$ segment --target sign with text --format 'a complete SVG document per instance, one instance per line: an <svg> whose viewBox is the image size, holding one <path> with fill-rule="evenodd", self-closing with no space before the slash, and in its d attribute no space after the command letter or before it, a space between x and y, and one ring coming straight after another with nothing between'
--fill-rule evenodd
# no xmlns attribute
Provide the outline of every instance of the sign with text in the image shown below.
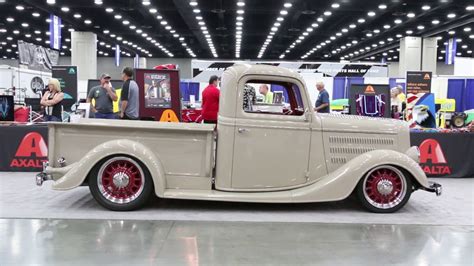
<svg viewBox="0 0 474 266"><path fill-rule="evenodd" d="M21 41L18 41L19 63L22 65L26 65L30 69L44 71L51 71L52 67L58 64L59 56L59 52L45 47Z"/></svg>
<svg viewBox="0 0 474 266"><path fill-rule="evenodd" d="M77 67L75 66L54 66L52 70L52 76L60 81L61 88L64 93L64 98L67 99L72 99L76 100L77 98L78 85L77 76Z"/></svg>
<svg viewBox="0 0 474 266"><path fill-rule="evenodd" d="M407 94L415 94L415 95L419 93L431 93L432 73L433 72L419 71L407 71L406 86L406 90Z"/></svg>

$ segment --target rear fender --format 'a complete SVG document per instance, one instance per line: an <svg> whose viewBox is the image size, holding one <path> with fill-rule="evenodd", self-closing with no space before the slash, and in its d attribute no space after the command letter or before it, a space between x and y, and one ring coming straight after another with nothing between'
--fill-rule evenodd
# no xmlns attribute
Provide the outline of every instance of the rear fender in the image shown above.
<svg viewBox="0 0 474 266"><path fill-rule="evenodd" d="M60 178L55 181L52 187L57 190L68 190L80 186L86 179L93 167L103 159L112 155L121 154L127 155L135 158L144 164L150 173L154 183L155 193L159 196L163 196L166 185L165 174L161 161L157 155L144 145L135 141L124 139L119 139L106 142L89 151L79 162L72 164L69 170ZM47 173L59 172L61 168L52 168L47 169Z"/></svg>
<svg viewBox="0 0 474 266"><path fill-rule="evenodd" d="M345 199L350 195L357 185L360 179L372 168L382 165L392 165L406 171L418 182L421 187L429 188L427 177L419 165L411 158L407 155L394 150L375 150L360 155L354 158L333 172L320 179L311 185L297 189L293 191L293 202L300 202L335 201Z"/></svg>

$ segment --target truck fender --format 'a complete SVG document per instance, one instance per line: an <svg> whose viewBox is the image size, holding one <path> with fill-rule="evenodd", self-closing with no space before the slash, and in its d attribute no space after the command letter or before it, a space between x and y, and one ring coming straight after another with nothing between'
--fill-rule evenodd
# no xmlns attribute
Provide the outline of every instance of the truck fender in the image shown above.
<svg viewBox="0 0 474 266"><path fill-rule="evenodd" d="M336 170L321 178L311 185L294 190L293 193L293 202L312 202L334 200L342 200L348 197L356 187L360 179L364 177L369 170L380 165L392 165L408 172L420 186L427 188L429 187L427 178L421 167L411 158L407 155L394 150L375 150L360 155L354 158Z"/></svg>
<svg viewBox="0 0 474 266"><path fill-rule="evenodd" d="M166 185L165 173L161 161L158 156L147 147L141 143L126 139L119 139L106 142L89 151L81 160L71 165L71 168L65 175L54 182L52 187L56 190L68 190L79 186L83 183L94 166L103 159L112 155L121 154L128 155L135 158L139 161L144 164L149 171L153 180L155 192L157 196L163 196Z"/></svg>

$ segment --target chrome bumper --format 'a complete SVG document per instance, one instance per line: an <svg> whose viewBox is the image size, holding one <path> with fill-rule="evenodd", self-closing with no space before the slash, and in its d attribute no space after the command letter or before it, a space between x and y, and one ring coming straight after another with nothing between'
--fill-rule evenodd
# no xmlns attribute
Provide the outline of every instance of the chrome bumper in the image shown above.
<svg viewBox="0 0 474 266"><path fill-rule="evenodd" d="M440 196L442 193L442 185L435 182L430 181L429 183L429 187L427 188L423 188L423 190L430 192L436 193L436 196Z"/></svg>
<svg viewBox="0 0 474 266"><path fill-rule="evenodd" d="M49 165L49 163L48 162L44 162L42 172L41 172L37 174L35 179L36 181L36 185L41 187L44 181L53 180L52 176L51 175L46 173L46 169Z"/></svg>

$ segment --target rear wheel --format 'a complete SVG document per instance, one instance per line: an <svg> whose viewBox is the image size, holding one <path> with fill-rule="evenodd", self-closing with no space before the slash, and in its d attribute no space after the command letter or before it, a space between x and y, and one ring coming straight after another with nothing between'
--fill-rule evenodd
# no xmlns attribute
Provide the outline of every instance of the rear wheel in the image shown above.
<svg viewBox="0 0 474 266"><path fill-rule="evenodd" d="M404 206L409 199L412 191L412 182L409 176L407 176L399 169L393 166L387 165L383 165L375 168L368 172L364 178L359 181L357 188L357 195L360 201L365 208L372 212L381 213L389 213L397 211Z"/></svg>
<svg viewBox="0 0 474 266"><path fill-rule="evenodd" d="M110 210L119 211L126 211L138 209L146 203L152 193L153 187L152 180L148 171L138 160L127 156L120 155L106 158L95 166L89 177L89 187L92 194L99 204Z"/></svg>

